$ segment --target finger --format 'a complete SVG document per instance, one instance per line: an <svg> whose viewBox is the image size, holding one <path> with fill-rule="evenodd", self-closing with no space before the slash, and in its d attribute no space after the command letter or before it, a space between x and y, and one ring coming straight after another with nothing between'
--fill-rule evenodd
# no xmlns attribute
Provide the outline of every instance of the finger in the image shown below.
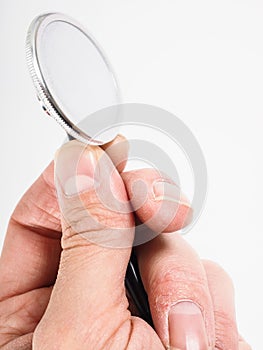
<svg viewBox="0 0 263 350"><path fill-rule="evenodd" d="M207 276L209 288L212 299L214 309L216 340L216 348L224 350L237 350L239 347L238 341L239 339L236 322L235 306L234 295L234 289L232 281L228 275L220 266L213 262L204 260L203 263ZM243 346L242 344L239 346Z"/></svg>
<svg viewBox="0 0 263 350"><path fill-rule="evenodd" d="M238 350L252 350L251 346L246 342L243 340L239 340Z"/></svg>
<svg viewBox="0 0 263 350"><path fill-rule="evenodd" d="M108 154L108 155L111 159L112 162L120 173L123 172L124 169L127 161L129 149L129 143L127 139L122 135L117 135L115 139L112 141L100 147Z"/></svg>
<svg viewBox="0 0 263 350"><path fill-rule="evenodd" d="M35 343L45 334L47 339L57 340L57 334L61 333L61 325L67 320L69 324L62 333L65 343L71 345L74 349L75 340L83 346L88 337L90 349L94 343L97 348L102 348L114 332L130 319L124 285L124 278L130 254L134 231L132 214L130 210L124 213L119 212L118 205L128 203L125 187L119 174L107 155L98 147L86 146L76 141L71 141L60 149L57 156L55 169L56 183L62 218L63 233L62 238L62 250L59 272L47 310L36 332ZM105 192L110 186L116 198L115 202L104 204L100 198L100 192ZM97 339L98 328L103 335L101 339ZM56 348L54 344L46 344L52 346Z"/></svg>
<svg viewBox="0 0 263 350"><path fill-rule="evenodd" d="M193 348L205 350L213 347L214 343L214 320L212 304L205 272L199 257L180 235L174 233L172 234L161 234L146 244L137 247L137 251L138 261L143 283L148 295L150 307L155 328L164 345L173 349L188 349Z"/></svg>
<svg viewBox="0 0 263 350"><path fill-rule="evenodd" d="M168 231L173 231L178 230L189 224L192 218L192 210L189 202L185 195L181 192L179 187L169 178L160 172L153 169L139 169L141 170L131 171L121 174L134 207L137 208L136 213L140 220L147 223L155 232ZM126 138L119 134L113 141L103 146L102 147L110 157L113 163L117 168L120 173L124 170L128 156L129 144Z"/></svg>
<svg viewBox="0 0 263 350"><path fill-rule="evenodd" d="M59 262L61 247L60 243L61 233L61 228L60 213L57 201L56 191L54 183L54 163L52 162L25 194L18 204L10 220L1 256L0 261L0 300L15 295L24 293L31 290L51 285L55 282ZM118 170L122 171L125 166L128 154L128 142L123 135L118 135L113 141L103 146L112 158L114 164L118 165Z"/></svg>
<svg viewBox="0 0 263 350"><path fill-rule="evenodd" d="M0 260L0 300L35 289L51 285L54 281L56 277L61 248L60 244L61 232L60 213L56 197L53 178L53 162L48 167L25 194L18 204L10 220Z"/></svg>
<svg viewBox="0 0 263 350"><path fill-rule="evenodd" d="M252 350L251 346L247 343L241 335L239 335L239 348L237 349L242 350Z"/></svg>
<svg viewBox="0 0 263 350"><path fill-rule="evenodd" d="M189 201L172 179L154 169L142 169L138 170L132 171L122 173L122 177L125 183L126 188L134 210L138 218L156 233L176 231L188 225L192 219L192 210Z"/></svg>

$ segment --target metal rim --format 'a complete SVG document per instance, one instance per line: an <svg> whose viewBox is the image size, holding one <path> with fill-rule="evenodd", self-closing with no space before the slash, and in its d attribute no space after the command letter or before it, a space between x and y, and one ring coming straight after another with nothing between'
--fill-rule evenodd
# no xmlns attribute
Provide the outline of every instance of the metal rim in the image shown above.
<svg viewBox="0 0 263 350"><path fill-rule="evenodd" d="M102 57L104 62L112 76L113 83L115 87L117 100L119 104L121 99L117 81L113 69L101 48L95 40L80 23L70 17L60 13L47 13L35 18L29 27L26 40L26 59L30 74L37 93L38 98L41 102L43 107L47 114L53 117L65 130L70 136L82 142L91 144L92 145L100 145L104 143L99 140L95 140L85 133L69 120L65 114L58 105L49 90L42 73L40 67L38 56L37 41L38 37L49 24L53 22L61 21L72 25L82 32L92 43Z"/></svg>

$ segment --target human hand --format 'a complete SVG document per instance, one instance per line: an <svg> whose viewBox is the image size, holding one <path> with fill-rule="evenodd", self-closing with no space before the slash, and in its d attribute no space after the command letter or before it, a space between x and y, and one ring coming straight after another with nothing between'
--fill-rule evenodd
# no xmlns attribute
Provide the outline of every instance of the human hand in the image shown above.
<svg viewBox="0 0 263 350"><path fill-rule="evenodd" d="M54 168L52 163L22 198L11 218L0 262L0 348L4 350L53 349L154 349L195 349L246 350L251 348L243 341L239 340L235 318L232 282L225 272L214 263L200 260L197 254L177 233L163 233L137 248L138 261L143 282L148 295L155 331L141 319L131 315L125 293L124 280L134 234L134 215L128 209L127 199L131 197L133 206L142 203L142 183L147 190L146 199L136 211L137 218L142 222L147 222L153 231L174 231L186 224L191 212L188 203L178 197L178 190L169 179L167 187L169 196L163 196L164 179L158 172L147 169L123 173L123 161L118 167L119 173L113 164L124 158L120 153L108 151L112 160L100 148L87 146L83 154L84 145L74 141L63 146L57 156L55 173L59 204L53 179ZM97 196L100 186L107 192L110 177L111 191L116 198L108 198L112 207L106 206ZM99 160L99 170L95 184L93 179L94 167ZM76 179L76 167L80 176Z"/></svg>

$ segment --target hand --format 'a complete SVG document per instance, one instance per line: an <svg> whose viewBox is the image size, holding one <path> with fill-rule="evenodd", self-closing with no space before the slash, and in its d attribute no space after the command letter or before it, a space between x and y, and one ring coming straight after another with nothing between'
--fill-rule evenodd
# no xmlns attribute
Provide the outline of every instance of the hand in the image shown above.
<svg viewBox="0 0 263 350"><path fill-rule="evenodd" d="M131 315L125 293L124 280L134 234L134 216L129 209L128 197L130 198L138 221L147 223L151 230L170 232L177 230L187 223L191 215L191 210L185 199L178 196L178 189L172 181L160 175L157 171L146 169L123 173L128 143L119 136L111 145L123 144L117 153L115 147L103 150L97 147L85 147L81 143L73 141L63 146L57 156L55 167L56 189L54 182L54 163L49 166L23 197L11 217L0 262L0 348L4 350L87 349L148 349L195 349L246 350L250 348L238 335L235 318L233 288L231 280L221 268L212 262L202 261L189 245L177 233L162 233L152 240L138 247L136 252L143 282L148 295L155 331L141 319ZM94 170L96 163L99 170L94 179ZM109 192L109 179L112 188ZM146 200L142 203L143 193ZM98 193L104 198L102 202ZM137 208L138 203L143 204Z"/></svg>

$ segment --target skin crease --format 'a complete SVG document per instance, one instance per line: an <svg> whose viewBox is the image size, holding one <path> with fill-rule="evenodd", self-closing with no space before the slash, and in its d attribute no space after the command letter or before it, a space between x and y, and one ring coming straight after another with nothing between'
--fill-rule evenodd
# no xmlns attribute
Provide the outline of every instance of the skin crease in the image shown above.
<svg viewBox="0 0 263 350"><path fill-rule="evenodd" d="M217 350L251 349L244 341L238 338L236 326L232 284L226 273L212 262L203 262L188 244L177 234L161 234L155 239L137 248L138 259L144 284L149 296L150 305L157 333L141 319L130 315L123 282L131 248L115 249L98 246L77 235L68 223L70 217L76 215L76 210L69 210L67 219L62 218L58 203L54 181L54 166L53 161L40 177L24 196L16 208L10 221L0 261L0 350L27 350L32 348L37 350L54 349L165 349L169 341L167 322L167 314L169 307L179 299L189 299L201 304L211 342ZM130 229L132 236L133 215L107 211L102 207L92 190L81 195L81 199L102 226L95 229L104 230L106 226ZM113 178L123 200L137 196L133 182L143 178L148 191L159 175L148 170L140 170L119 175L116 171ZM190 210L183 205L179 210L167 227L167 231L173 231L184 224ZM142 209L136 213L143 223L159 208L159 203L154 203L149 195ZM120 172L124 169L123 154L118 163L118 153L115 149L111 154L112 160ZM117 144L127 141L120 136L113 143ZM67 204L69 209L73 202L72 197ZM77 208L78 216L84 208ZM155 228L153 220L151 229ZM102 151L97 150L100 157Z"/></svg>

